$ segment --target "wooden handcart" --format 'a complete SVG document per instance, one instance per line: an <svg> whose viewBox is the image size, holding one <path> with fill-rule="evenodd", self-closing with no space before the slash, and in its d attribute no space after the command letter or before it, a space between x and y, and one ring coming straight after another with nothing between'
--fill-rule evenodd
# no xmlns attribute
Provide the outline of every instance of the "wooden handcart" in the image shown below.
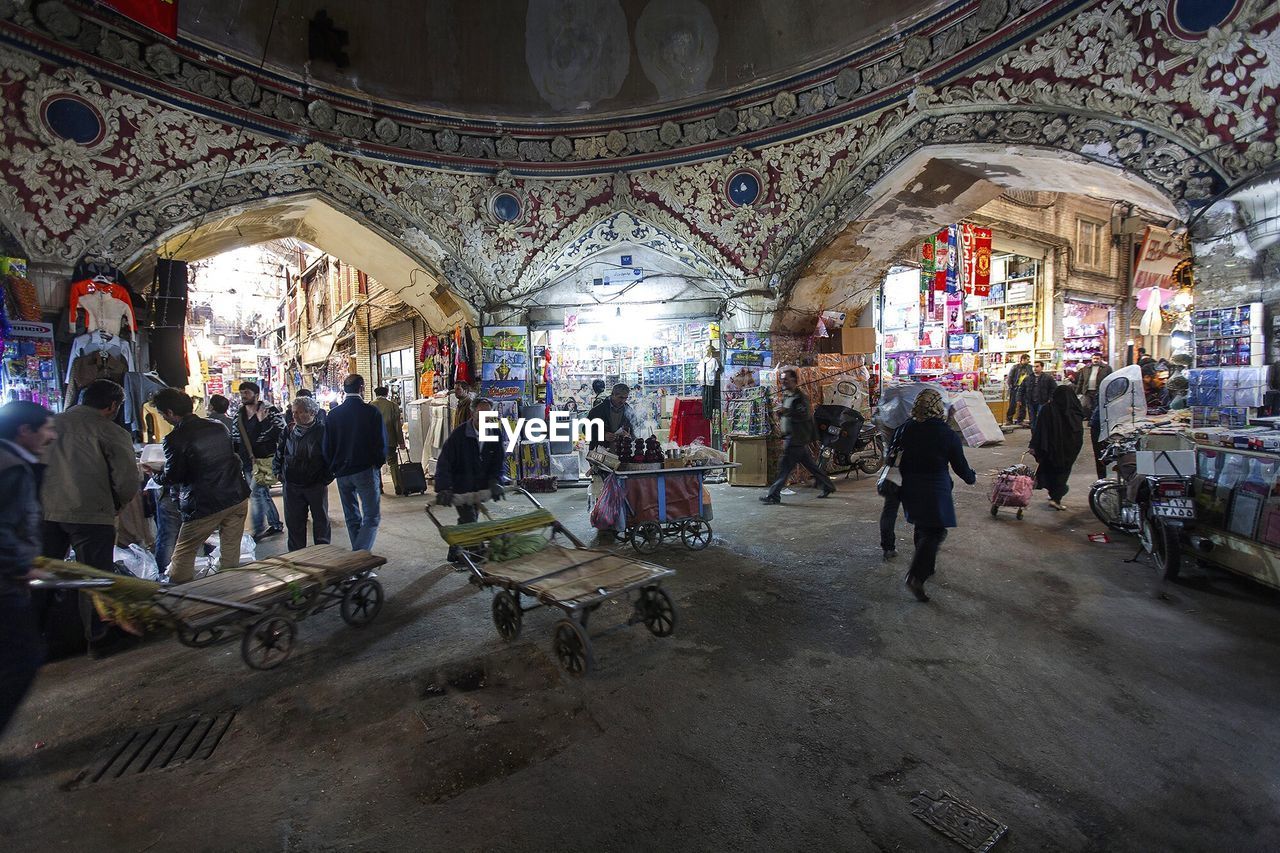
<svg viewBox="0 0 1280 853"><path fill-rule="evenodd" d="M559 663L570 675L584 676L595 664L588 628L589 615L608 600L635 595L628 625L642 624L657 637L671 636L676 626L676 608L661 584L674 570L600 550L589 549L524 489L513 489L533 503L533 511L512 517L459 525L443 525L429 506L425 509L446 543L460 548L460 557L475 584L496 590L491 607L492 619L502 640L513 643L521 633L524 614L541 606L558 607L564 615L552 629L552 648ZM549 529L551 538L536 552L499 562L495 561L497 538L542 533ZM556 542L561 535L571 547Z"/></svg>
<svg viewBox="0 0 1280 853"><path fill-rule="evenodd" d="M385 595L374 571L387 561L367 551L352 551L331 544L316 545L174 586L98 572L80 564L46 560L38 565L56 576L55 580L33 582L33 586L48 588L77 588L103 597L106 610L122 619L137 618L141 623L170 625L183 645L200 648L240 637L242 659L251 668L265 670L281 665L290 655L297 635L297 622L321 611L337 607L343 620L356 629L367 625L380 613Z"/></svg>

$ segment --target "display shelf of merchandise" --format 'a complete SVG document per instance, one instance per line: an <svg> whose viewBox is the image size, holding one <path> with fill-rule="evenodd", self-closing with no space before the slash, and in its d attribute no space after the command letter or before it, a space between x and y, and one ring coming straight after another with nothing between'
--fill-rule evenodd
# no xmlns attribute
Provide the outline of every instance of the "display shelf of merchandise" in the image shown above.
<svg viewBox="0 0 1280 853"><path fill-rule="evenodd" d="M1265 358L1265 340L1263 334L1263 308L1261 302L1227 308L1195 310L1192 314L1195 361L1196 367L1261 366Z"/></svg>

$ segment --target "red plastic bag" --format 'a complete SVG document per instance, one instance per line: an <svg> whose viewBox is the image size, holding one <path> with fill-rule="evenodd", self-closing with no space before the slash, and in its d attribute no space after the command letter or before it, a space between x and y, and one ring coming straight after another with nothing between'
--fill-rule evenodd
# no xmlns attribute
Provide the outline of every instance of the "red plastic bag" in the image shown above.
<svg viewBox="0 0 1280 853"><path fill-rule="evenodd" d="M990 501L994 506L1019 508L1029 506L1034 484L1033 477L1026 475L1001 473L997 475L991 491Z"/></svg>
<svg viewBox="0 0 1280 853"><path fill-rule="evenodd" d="M602 492L592 509L590 517L591 523L594 528L600 530L607 530L615 528L621 514L625 513L626 495L626 490L621 481L616 476L610 475L604 480Z"/></svg>

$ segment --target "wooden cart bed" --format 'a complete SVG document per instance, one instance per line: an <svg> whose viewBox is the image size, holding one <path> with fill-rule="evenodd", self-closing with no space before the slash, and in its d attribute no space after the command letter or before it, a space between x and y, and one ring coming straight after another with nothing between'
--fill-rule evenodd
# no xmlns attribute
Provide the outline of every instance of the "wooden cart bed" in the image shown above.
<svg viewBox="0 0 1280 853"><path fill-rule="evenodd" d="M263 559L239 568L221 571L175 588L178 593L245 604L258 604L281 595L313 587L329 586L362 571L374 569L385 564L386 560L367 551L353 551L331 544L312 546L280 556ZM190 625L225 617L227 608L211 603L186 599L170 598L165 604L173 617Z"/></svg>
<svg viewBox="0 0 1280 853"><path fill-rule="evenodd" d="M565 547L549 542L541 552L507 562L482 564L480 571L487 582L536 597L544 603L572 607L582 606L656 581L674 573L670 569L603 551Z"/></svg>

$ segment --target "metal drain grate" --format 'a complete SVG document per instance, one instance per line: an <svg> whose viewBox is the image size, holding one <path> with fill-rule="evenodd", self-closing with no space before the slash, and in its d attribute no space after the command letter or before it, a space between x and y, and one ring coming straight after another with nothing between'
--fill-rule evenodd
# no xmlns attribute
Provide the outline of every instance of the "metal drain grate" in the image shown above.
<svg viewBox="0 0 1280 853"><path fill-rule="evenodd" d="M215 715L198 715L177 721L135 730L110 749L103 761L90 769L80 781L85 785L105 782L167 768L190 762L207 760L221 743L235 717L235 710Z"/></svg>
<svg viewBox="0 0 1280 853"><path fill-rule="evenodd" d="M1008 832L1008 827L970 805L944 791L938 794L923 792L911 801L914 815L933 828L974 853L986 853Z"/></svg>

